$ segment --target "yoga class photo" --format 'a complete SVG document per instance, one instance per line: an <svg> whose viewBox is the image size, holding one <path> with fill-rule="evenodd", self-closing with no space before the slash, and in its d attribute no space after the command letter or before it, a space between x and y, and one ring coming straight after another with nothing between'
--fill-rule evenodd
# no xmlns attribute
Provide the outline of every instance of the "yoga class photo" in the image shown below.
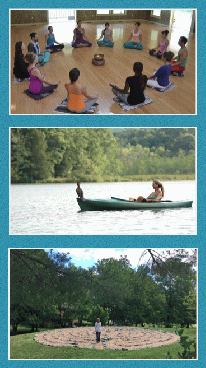
<svg viewBox="0 0 206 368"><path fill-rule="evenodd" d="M83 114L112 115L134 114L145 115L196 115L196 16L196 9L95 9L10 9L10 115L79 115Z"/></svg>

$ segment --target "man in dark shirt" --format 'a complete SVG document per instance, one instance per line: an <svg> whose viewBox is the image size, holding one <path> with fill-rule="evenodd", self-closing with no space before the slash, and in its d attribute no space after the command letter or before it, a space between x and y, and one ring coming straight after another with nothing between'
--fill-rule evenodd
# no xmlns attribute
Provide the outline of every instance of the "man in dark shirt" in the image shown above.
<svg viewBox="0 0 206 368"><path fill-rule="evenodd" d="M32 52L39 55L40 53L40 49L38 41L38 37L37 33L32 33L30 34L31 40L28 46L28 52Z"/></svg>
<svg viewBox="0 0 206 368"><path fill-rule="evenodd" d="M38 37L37 33L32 33L30 34L31 40L28 46L28 52L32 52L38 55L38 63L39 61L40 65L44 65L44 63L49 61L50 54L51 53L47 51L44 53L40 53L40 47L38 41Z"/></svg>

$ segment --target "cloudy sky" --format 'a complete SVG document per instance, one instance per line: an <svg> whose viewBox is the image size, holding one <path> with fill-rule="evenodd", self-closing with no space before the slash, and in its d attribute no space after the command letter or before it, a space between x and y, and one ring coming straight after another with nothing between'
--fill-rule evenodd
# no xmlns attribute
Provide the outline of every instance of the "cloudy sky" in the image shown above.
<svg viewBox="0 0 206 368"><path fill-rule="evenodd" d="M76 267L88 268L94 266L97 261L106 258L110 258L112 257L119 260L121 255L124 256L126 255L130 262L133 268L137 268L136 267L149 259L149 253L139 261L142 254L145 249L139 248L130 248L124 249L116 248L66 248L60 249L53 249L61 253L65 253L69 252L69 256L72 258L71 261ZM156 251L161 251L161 249L156 249ZM49 249L44 249L47 251Z"/></svg>

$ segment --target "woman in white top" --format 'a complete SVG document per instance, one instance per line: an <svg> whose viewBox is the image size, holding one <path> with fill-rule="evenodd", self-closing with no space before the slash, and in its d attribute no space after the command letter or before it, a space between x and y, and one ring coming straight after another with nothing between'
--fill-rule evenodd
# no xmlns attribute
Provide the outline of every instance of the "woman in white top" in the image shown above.
<svg viewBox="0 0 206 368"><path fill-rule="evenodd" d="M141 50L143 49L142 42L142 32L139 28L140 24L140 22L136 22L135 25L135 29L132 31L128 40L123 46L125 47L123 48L129 48L134 49ZM129 41L132 39L132 40L130 43Z"/></svg>
<svg viewBox="0 0 206 368"><path fill-rule="evenodd" d="M96 338L96 342L100 342L101 327L101 323L99 318L97 318L97 322L95 324Z"/></svg>

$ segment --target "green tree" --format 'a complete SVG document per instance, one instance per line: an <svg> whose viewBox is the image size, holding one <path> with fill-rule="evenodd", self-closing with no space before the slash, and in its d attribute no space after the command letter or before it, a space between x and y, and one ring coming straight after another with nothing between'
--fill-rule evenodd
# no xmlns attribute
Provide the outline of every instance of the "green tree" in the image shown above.
<svg viewBox="0 0 206 368"><path fill-rule="evenodd" d="M194 293L196 288L195 277L195 272L190 263L183 262L178 258L169 258L162 262L161 261L153 265L152 271L155 279L162 287L164 291L166 299L167 304L166 311L166 327L170 327L175 323L179 323L183 326L185 322L186 303L184 304L191 292Z"/></svg>
<svg viewBox="0 0 206 368"><path fill-rule="evenodd" d="M159 324L164 321L165 315L165 308L166 302L164 294L160 286L155 281L150 274L150 269L146 266L139 266L134 276L133 281L133 286L134 288L132 297L129 301L127 309L128 309L128 319L132 324L135 323L136 325L140 323L144 326L144 323L148 323Z"/></svg>
<svg viewBox="0 0 206 368"><path fill-rule="evenodd" d="M108 323L109 315L109 311L107 309L103 309L99 304L92 306L89 312L88 317L88 321L93 323L95 325L96 320L97 322L97 318L101 318L100 319L102 325L106 325Z"/></svg>
<svg viewBox="0 0 206 368"><path fill-rule="evenodd" d="M67 263L69 259L62 255L53 257L53 260L44 250L38 249L11 249L10 254L10 296L11 318L11 324L13 325L14 335L17 331L17 326L20 322L25 321L31 325L33 330L39 324L45 322L45 316L50 316L49 319L56 314L58 302L60 285L61 275L64 270L63 258Z"/></svg>

